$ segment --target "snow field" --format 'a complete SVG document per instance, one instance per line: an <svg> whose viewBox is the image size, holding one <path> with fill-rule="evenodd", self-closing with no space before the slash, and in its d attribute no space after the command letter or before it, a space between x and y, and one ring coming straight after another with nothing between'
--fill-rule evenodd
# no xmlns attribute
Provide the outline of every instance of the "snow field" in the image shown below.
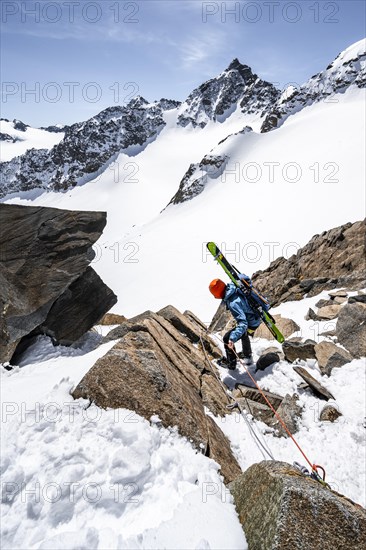
<svg viewBox="0 0 366 550"><path fill-rule="evenodd" d="M245 538L237 518L231 496L226 491L218 471L219 465L194 450L189 441L179 436L176 430L162 428L156 416L151 423L129 410L102 410L84 400L74 401L69 392L100 356L112 346L113 342L80 355L80 350L59 347L52 351L52 345L42 337L27 354L21 367L9 372L2 370L2 519L1 523L3 547L9 549L49 549L166 548L208 549L213 548L246 548Z"/></svg>
<svg viewBox="0 0 366 550"><path fill-rule="evenodd" d="M156 416L150 423L127 409L102 410L84 400L73 401L70 392L98 358L109 350L113 342L97 347L99 335L94 332L83 340L79 348L53 347L48 338L40 337L24 356L20 366L9 372L1 370L2 407L2 536L5 549L54 549L159 548L226 549L247 547L231 498L218 472L219 465L195 451L187 440L179 436L176 430L162 428ZM334 395L342 415L335 423L319 422L319 413L325 404L306 390L297 389L301 380L286 361L282 361L254 376L262 388L281 395L297 393L304 410L295 438L311 461L324 466L330 486L362 505L366 503L364 420L366 387L364 358L333 370L331 377L321 376L315 360L300 363ZM236 413L215 420L231 442L233 451L243 470L264 459L244 419ZM304 315L319 299L328 297L326 291L315 297L283 304L272 311L292 318L302 326L298 334L321 341L326 322L313 326L313 321L304 321ZM266 425L246 417L257 434L278 461L307 463L290 439L277 438ZM232 372L219 368L222 379L230 387L241 381L253 386L243 366ZM267 346L279 345L264 339L254 339L253 348L255 359ZM104 334L108 327L97 327Z"/></svg>
<svg viewBox="0 0 366 550"><path fill-rule="evenodd" d="M0 158L1 162L8 161L17 156L24 154L27 150L32 148L39 149L50 149L64 138L64 133L55 133L31 127L27 127L25 132L14 129L13 123L2 120L0 122L0 132L9 135L17 140L16 142L0 141Z"/></svg>

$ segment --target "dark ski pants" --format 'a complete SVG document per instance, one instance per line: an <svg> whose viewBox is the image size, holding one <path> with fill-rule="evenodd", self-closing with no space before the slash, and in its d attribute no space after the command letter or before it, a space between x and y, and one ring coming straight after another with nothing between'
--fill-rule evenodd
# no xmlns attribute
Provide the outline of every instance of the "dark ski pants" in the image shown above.
<svg viewBox="0 0 366 550"><path fill-rule="evenodd" d="M237 358L235 353L227 345L230 339L230 336L233 330L230 330L224 335L223 340L224 341L227 360L231 363L236 363ZM244 357L251 357L252 353L251 345L248 334L249 333L245 332L241 339L242 345L242 350ZM254 332L254 329L247 329L251 332L251 336Z"/></svg>

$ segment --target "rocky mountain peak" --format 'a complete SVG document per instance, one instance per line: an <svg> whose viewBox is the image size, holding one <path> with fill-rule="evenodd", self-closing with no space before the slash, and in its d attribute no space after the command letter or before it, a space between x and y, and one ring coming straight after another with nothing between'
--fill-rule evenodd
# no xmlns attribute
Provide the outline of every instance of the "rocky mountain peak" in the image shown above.
<svg viewBox="0 0 366 550"><path fill-rule="evenodd" d="M139 95L134 98L133 97L127 105L127 109L141 108L145 107L150 104L149 103L145 98L140 95Z"/></svg>
<svg viewBox="0 0 366 550"><path fill-rule="evenodd" d="M186 101L182 104L178 119L178 125L185 126L190 124L204 128L210 120L221 122L239 106L243 114L250 114L261 113L270 107L280 95L280 91L268 82L261 80L257 75L253 73L250 67L241 63L236 57L223 72L216 77L204 82L189 95Z"/></svg>
<svg viewBox="0 0 366 550"><path fill-rule="evenodd" d="M247 65L242 64L238 59L239 58L235 58L229 65L227 69L224 71L227 73L230 71L237 71L242 78L243 78L246 83L248 83L248 80L252 80L253 79L258 78L257 75L253 75L251 68Z"/></svg>

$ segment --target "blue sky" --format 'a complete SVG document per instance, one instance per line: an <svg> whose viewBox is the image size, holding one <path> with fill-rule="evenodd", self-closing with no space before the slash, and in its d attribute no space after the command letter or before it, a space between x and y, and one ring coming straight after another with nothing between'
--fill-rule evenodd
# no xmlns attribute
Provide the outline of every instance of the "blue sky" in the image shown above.
<svg viewBox="0 0 366 550"><path fill-rule="evenodd" d="M74 122L86 119L108 106L125 103L138 93L151 101L162 97L184 100L193 89L206 80L219 74L235 57L252 68L258 75L282 88L288 83L301 84L314 74L325 68L339 52L365 36L365 4L364 0L328 1L287 0L267 1L218 1L150 0L138 1L38 0L1 0L1 24L2 118L18 118L34 126Z"/></svg>

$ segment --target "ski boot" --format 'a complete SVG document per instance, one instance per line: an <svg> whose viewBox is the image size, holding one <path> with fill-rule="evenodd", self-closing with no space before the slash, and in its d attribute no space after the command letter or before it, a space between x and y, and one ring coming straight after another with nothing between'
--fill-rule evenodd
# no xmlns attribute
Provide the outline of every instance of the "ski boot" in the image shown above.
<svg viewBox="0 0 366 550"><path fill-rule="evenodd" d="M227 361L229 360L225 357L223 357L217 361L217 364L222 367L231 370L235 370L236 368L236 361Z"/></svg>

